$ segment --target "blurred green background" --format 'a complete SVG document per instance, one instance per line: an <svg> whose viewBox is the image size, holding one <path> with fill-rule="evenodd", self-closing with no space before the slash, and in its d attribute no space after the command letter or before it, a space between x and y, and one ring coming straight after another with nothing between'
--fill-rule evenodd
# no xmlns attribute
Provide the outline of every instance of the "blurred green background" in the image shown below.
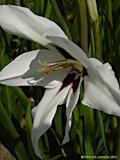
<svg viewBox="0 0 120 160"><path fill-rule="evenodd" d="M83 49L89 57L96 57L103 62L109 62L112 66L118 80L120 80L120 0L96 0L97 8L89 4L94 0L0 0L0 4L7 4L18 5L30 8L35 14L45 17L54 21L61 27L69 38ZM85 106L81 105L80 101L83 95L81 87L81 94L79 102L73 113L72 127L70 133L70 142L62 146L61 144L64 134L64 130L66 118L65 115L65 106L59 106L51 128L44 134L40 140L40 147L42 152L43 160L71 160L88 159L84 156L91 156L90 160L95 159L95 156L117 156L120 160L120 122L119 118L91 109ZM32 123L31 110L40 100L44 92L44 89L40 87L11 87L0 85L0 140L5 147L12 153L17 160L37 160L31 144L31 129ZM31 50L41 48L39 44L20 38L20 37L11 35L5 32L0 27L0 70L2 68L20 54ZM107 157L102 157L102 159L107 159ZM94 14L91 13L95 10ZM116 160L116 157L112 158Z"/></svg>

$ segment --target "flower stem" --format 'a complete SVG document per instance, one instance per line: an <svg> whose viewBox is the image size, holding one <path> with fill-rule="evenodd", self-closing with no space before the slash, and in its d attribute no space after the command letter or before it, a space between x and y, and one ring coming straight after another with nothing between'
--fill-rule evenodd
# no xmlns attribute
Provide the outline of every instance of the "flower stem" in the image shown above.
<svg viewBox="0 0 120 160"><path fill-rule="evenodd" d="M51 127L51 131L55 138L59 146L61 146L61 143L60 142L55 133L53 129ZM67 156L63 148L61 147L61 151L63 156L66 157L67 157Z"/></svg>
<svg viewBox="0 0 120 160"><path fill-rule="evenodd" d="M101 48L100 32L99 25L99 20L97 8L96 0L90 0L92 1L88 0L87 1L87 5L90 18L90 19L92 26L94 35L95 49L95 54L96 52L95 57L101 60L102 59Z"/></svg>
<svg viewBox="0 0 120 160"><path fill-rule="evenodd" d="M79 33L80 37L79 35L80 39L81 47L87 54L88 44L88 33L87 18L87 14L86 1L84 0L79 1L81 0L77 0L78 12L78 25L80 29L79 28Z"/></svg>
<svg viewBox="0 0 120 160"><path fill-rule="evenodd" d="M97 18L97 22L96 20L93 24L94 40L95 44L95 52L96 52L95 56L101 60L102 58L101 50L100 39L100 35L99 26L99 22Z"/></svg>

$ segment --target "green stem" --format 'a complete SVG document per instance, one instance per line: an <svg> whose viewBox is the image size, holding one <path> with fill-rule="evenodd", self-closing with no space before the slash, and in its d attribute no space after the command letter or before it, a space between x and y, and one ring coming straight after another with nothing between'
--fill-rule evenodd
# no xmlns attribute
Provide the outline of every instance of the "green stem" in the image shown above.
<svg viewBox="0 0 120 160"><path fill-rule="evenodd" d="M102 115L100 111L97 111L97 115L99 123L101 134L103 142L105 149L106 154L108 154L107 144L106 144L105 131L103 121Z"/></svg>
<svg viewBox="0 0 120 160"><path fill-rule="evenodd" d="M16 94L20 99L23 104L24 108L26 109L26 108L28 104L29 100L22 90L20 89L22 88L17 87L13 87L13 91L14 90Z"/></svg>
<svg viewBox="0 0 120 160"><path fill-rule="evenodd" d="M80 39L81 47L87 54L88 44L88 33L87 20L87 16L86 1L84 0L77 0L78 12L78 19L79 33L80 37L79 35Z"/></svg>
<svg viewBox="0 0 120 160"><path fill-rule="evenodd" d="M52 133L54 136L59 146L61 146L61 144L55 133L53 129L51 128ZM65 157L67 157L67 156L63 148L61 148L62 155Z"/></svg>
<svg viewBox="0 0 120 160"><path fill-rule="evenodd" d="M96 0L86 0L87 4L88 11L89 13L90 19L93 29L94 36L95 46L95 51L96 53L95 57L99 58L97 59L102 59L101 52L101 46L100 33L99 24L99 20L97 8Z"/></svg>
<svg viewBox="0 0 120 160"><path fill-rule="evenodd" d="M68 26L67 25L65 22L63 17L61 13L59 8L58 7L57 2L56 4L56 0L50 0L51 4L58 19L61 25L69 39L71 39L71 37Z"/></svg>
<svg viewBox="0 0 120 160"><path fill-rule="evenodd" d="M96 56L97 58L102 59L101 51L101 47L100 43L101 45L100 36L99 25L99 21L97 18L97 21L93 22L93 30L94 34L95 48Z"/></svg>
<svg viewBox="0 0 120 160"><path fill-rule="evenodd" d="M92 143L93 139L92 135L94 134L94 123L93 116L94 118L93 110L89 108L85 108L83 109L84 121L84 125L85 141L85 155L88 156L93 156L94 154ZM86 1L84 0L77 0L78 9L79 13L78 16L79 30L81 46L81 47L86 53L88 50L88 31L87 20L87 16ZM93 158L90 159L93 160Z"/></svg>

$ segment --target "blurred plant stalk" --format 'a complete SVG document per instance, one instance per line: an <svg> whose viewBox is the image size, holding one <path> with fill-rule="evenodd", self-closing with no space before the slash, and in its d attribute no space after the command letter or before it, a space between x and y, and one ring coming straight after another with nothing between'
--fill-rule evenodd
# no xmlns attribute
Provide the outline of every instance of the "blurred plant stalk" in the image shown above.
<svg viewBox="0 0 120 160"><path fill-rule="evenodd" d="M87 16L87 10L86 1L84 0L77 0L78 8L78 22L79 30L80 44L81 48L87 53L88 47L88 25L87 27L88 23L87 25L88 21Z"/></svg>
<svg viewBox="0 0 120 160"><path fill-rule="evenodd" d="M96 52L95 57L101 60L102 58L101 51L101 47L100 42L101 44L100 39L100 35L99 24L99 20L97 8L96 0L88 0L86 1L87 3L88 10L90 18L90 19L93 29L94 36L95 48L95 54Z"/></svg>

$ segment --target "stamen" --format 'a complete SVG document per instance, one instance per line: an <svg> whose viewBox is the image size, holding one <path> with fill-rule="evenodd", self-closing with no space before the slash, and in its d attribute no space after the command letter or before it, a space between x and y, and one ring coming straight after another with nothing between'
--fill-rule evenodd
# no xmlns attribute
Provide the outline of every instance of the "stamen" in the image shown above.
<svg viewBox="0 0 120 160"><path fill-rule="evenodd" d="M64 60L62 61L58 61L53 63L51 62L52 63L43 62L39 61L41 69L40 70L40 74L42 74L42 76L45 76L56 71L64 70L64 69L72 66L74 64L70 64L72 63L67 61L68 60Z"/></svg>
<svg viewBox="0 0 120 160"><path fill-rule="evenodd" d="M68 60L64 60L53 62L47 63L46 61L44 62L39 61L41 69L40 70L40 74L43 76L45 76L56 71L64 70L65 69L69 67L72 67L74 73L75 72L77 74L79 74L81 76L83 72L83 65L76 61L77 60L70 59L66 59Z"/></svg>

